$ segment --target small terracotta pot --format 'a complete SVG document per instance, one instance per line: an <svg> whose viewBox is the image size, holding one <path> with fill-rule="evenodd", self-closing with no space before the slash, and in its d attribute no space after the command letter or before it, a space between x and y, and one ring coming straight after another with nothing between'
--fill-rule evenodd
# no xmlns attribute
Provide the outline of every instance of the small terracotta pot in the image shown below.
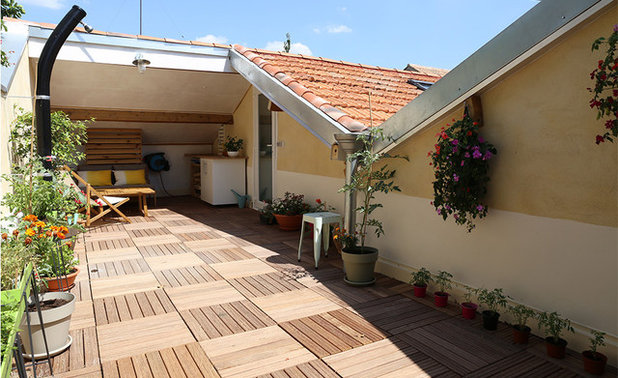
<svg viewBox="0 0 618 378"><path fill-rule="evenodd" d="M414 296L420 298L424 298L426 295L426 291L427 287L426 283L424 286L417 286L415 283L413 286L414 294Z"/></svg>
<svg viewBox="0 0 618 378"><path fill-rule="evenodd" d="M47 282L48 291L52 292L69 291L72 287L76 278L80 271L78 267L74 267L74 272L60 278L54 277L41 277Z"/></svg>
<svg viewBox="0 0 618 378"><path fill-rule="evenodd" d="M448 303L448 298L449 294L445 292L434 292L434 304L438 307L446 307Z"/></svg>
<svg viewBox="0 0 618 378"><path fill-rule="evenodd" d="M582 353L584 362L584 369L589 373L595 375L603 375L605 370L606 362L607 364L607 356L597 351L595 355L592 351L585 351Z"/></svg>
<svg viewBox="0 0 618 378"><path fill-rule="evenodd" d="M462 314L463 318L468 319L474 319L475 317L478 306L477 304L470 302L463 302L465 303L461 303Z"/></svg>
<svg viewBox="0 0 618 378"><path fill-rule="evenodd" d="M293 231L300 230L302 223L302 214L296 215L284 215L274 214L280 229L286 231Z"/></svg>
<svg viewBox="0 0 618 378"><path fill-rule="evenodd" d="M514 327L513 325L513 342L516 344L527 344L529 339L530 331L531 331L530 327L525 326L522 328L519 327L519 325L515 325Z"/></svg>
<svg viewBox="0 0 618 378"><path fill-rule="evenodd" d="M561 359L565 358L567 341L561 338L560 338L558 344L554 343L553 339L554 338L550 337L545 338L546 343L546 351L548 356L554 358Z"/></svg>

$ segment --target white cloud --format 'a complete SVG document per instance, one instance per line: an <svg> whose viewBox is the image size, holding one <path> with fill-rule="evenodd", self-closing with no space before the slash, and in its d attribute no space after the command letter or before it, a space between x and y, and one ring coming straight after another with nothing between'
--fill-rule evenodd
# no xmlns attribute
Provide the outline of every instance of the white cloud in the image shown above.
<svg viewBox="0 0 618 378"><path fill-rule="evenodd" d="M313 31L314 33L318 34L322 33L321 32L320 28L314 28Z"/></svg>
<svg viewBox="0 0 618 378"><path fill-rule="evenodd" d="M352 32L352 29L345 25L338 25L334 26L329 26L327 29L328 33L347 33Z"/></svg>
<svg viewBox="0 0 618 378"><path fill-rule="evenodd" d="M63 5L64 0L22 0L19 2L23 5L30 5L34 6L47 8L52 9L59 9L65 6Z"/></svg>
<svg viewBox="0 0 618 378"><path fill-rule="evenodd" d="M212 34L210 34L197 38L197 42L198 41L206 43L214 43L225 44L228 42L228 38L224 36L216 36Z"/></svg>
<svg viewBox="0 0 618 378"><path fill-rule="evenodd" d="M292 43L290 49L290 53L306 55L313 55L312 52L308 46L298 42ZM283 47L284 41L269 41L264 48L265 50L278 51L283 51Z"/></svg>
<svg viewBox="0 0 618 378"><path fill-rule="evenodd" d="M347 7L339 7L338 10L343 13L345 13L347 11Z"/></svg>

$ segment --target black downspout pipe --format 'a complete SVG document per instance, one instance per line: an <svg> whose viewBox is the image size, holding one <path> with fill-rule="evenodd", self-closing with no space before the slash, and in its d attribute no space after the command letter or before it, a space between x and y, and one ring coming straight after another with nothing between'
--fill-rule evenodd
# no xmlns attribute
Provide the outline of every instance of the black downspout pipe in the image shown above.
<svg viewBox="0 0 618 378"><path fill-rule="evenodd" d="M55 28L48 39L41 53L38 64L37 73L37 81L35 109L35 117L37 137L37 151L43 160L43 167L48 171L53 168L51 124L50 103L50 82L53 66L60 49L70 34L82 19L86 16L86 12L75 4ZM51 181L51 175L45 174L45 180Z"/></svg>

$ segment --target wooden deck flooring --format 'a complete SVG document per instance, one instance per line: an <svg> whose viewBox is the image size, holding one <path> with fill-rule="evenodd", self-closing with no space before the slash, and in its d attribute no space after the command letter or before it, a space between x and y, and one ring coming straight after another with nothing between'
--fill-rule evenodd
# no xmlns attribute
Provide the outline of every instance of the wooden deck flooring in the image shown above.
<svg viewBox="0 0 618 378"><path fill-rule="evenodd" d="M246 209L210 207L194 199L178 198L159 202L164 205L150 211L150 218L135 216L132 224L116 223L111 218L81 236L76 248L80 255L82 274L73 290L78 300L71 327L73 343L69 350L53 358L54 374L60 377L323 377L433 376L458 377L554 376L565 377L584 375L574 352L564 361L550 360L538 351L539 339L535 338L527 348L510 344L504 324L494 333L483 331L479 322L463 320L454 306L438 310L427 301L414 298L409 285L379 275L376 285L364 289L343 284L340 258L334 250L320 260L320 270L314 270L310 243L304 243L306 249L301 262L296 261L297 232L282 232L275 227L258 224L256 212ZM37 376L49 374L49 368L41 366Z"/></svg>

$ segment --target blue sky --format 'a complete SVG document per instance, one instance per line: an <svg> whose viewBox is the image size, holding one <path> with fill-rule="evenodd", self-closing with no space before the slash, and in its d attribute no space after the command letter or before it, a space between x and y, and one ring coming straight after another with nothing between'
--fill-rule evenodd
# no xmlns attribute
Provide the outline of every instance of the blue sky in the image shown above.
<svg viewBox="0 0 618 378"><path fill-rule="evenodd" d="M535 0L402 0L344 1L273 1L143 0L143 34L158 37L226 43L237 43L250 47L277 49L285 38L286 31L291 34L293 52L308 54L347 61L393 68L403 68L409 63L451 69L539 2ZM98 30L139 34L139 0L17 0L27 10L24 19L57 24L74 3L81 6L88 14L84 20Z"/></svg>

